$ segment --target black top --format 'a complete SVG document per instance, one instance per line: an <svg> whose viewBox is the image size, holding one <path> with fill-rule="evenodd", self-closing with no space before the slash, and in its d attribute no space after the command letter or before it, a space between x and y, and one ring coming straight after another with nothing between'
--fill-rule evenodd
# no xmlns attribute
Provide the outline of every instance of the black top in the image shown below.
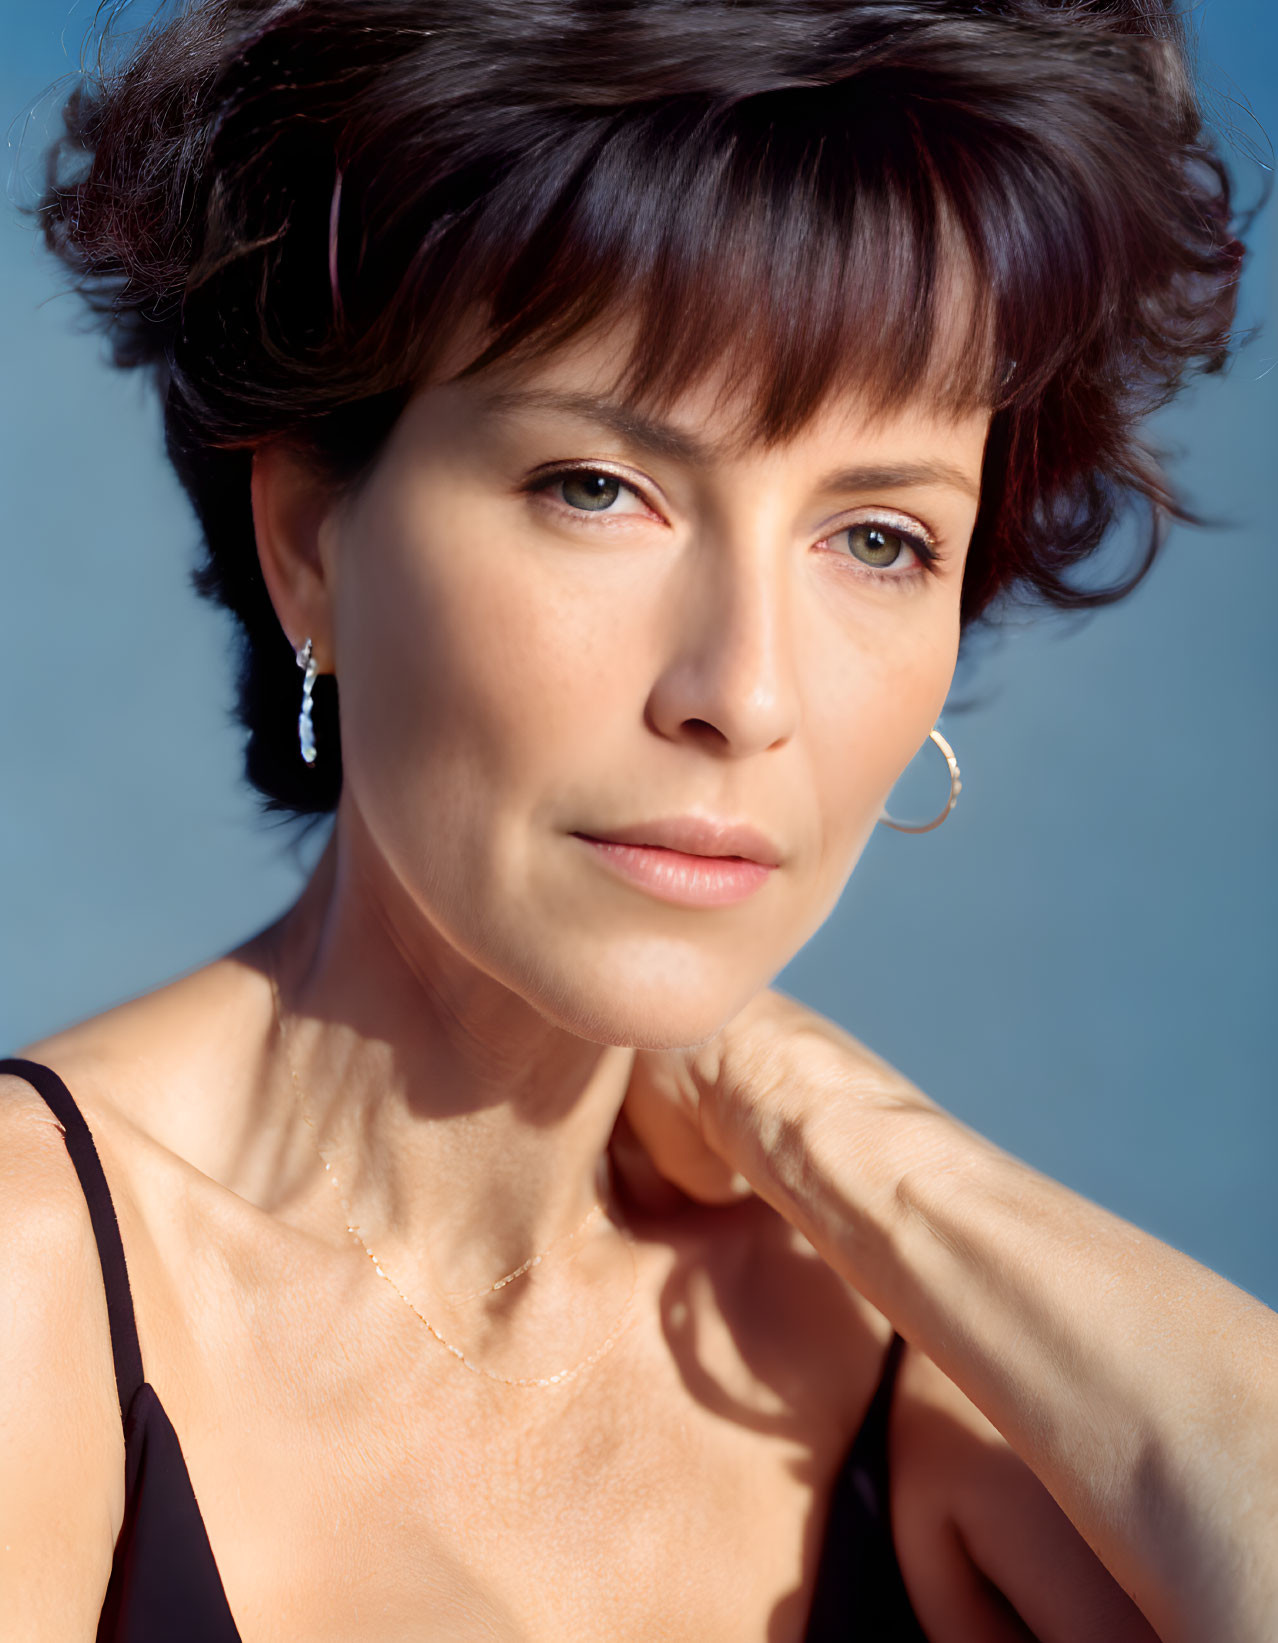
<svg viewBox="0 0 1278 1643"><path fill-rule="evenodd" d="M38 1090L63 1128L66 1145L86 1198L102 1267L126 1450L125 1510L97 1635L100 1643L240 1643L176 1434L154 1389L145 1381L124 1253L112 1200L91 1134L67 1087L50 1068L22 1059L0 1060L0 1074L16 1074ZM895 1334L888 1350L880 1381L833 1488L806 1643L928 1643L907 1597L892 1541L888 1510L887 1428L893 1388L904 1342Z"/></svg>

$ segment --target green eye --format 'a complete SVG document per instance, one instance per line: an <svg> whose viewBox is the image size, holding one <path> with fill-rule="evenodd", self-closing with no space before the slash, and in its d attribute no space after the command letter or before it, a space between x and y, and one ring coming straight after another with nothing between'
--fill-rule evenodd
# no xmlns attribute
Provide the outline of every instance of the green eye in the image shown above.
<svg viewBox="0 0 1278 1643"><path fill-rule="evenodd" d="M563 500L570 507L591 511L604 511L616 501L623 487L620 480L610 474L582 470L562 476L558 482Z"/></svg>
<svg viewBox="0 0 1278 1643"><path fill-rule="evenodd" d="M873 568L889 568L897 563L903 555L912 552L908 539L902 534L877 523L868 522L850 526L845 533L850 553L863 563Z"/></svg>

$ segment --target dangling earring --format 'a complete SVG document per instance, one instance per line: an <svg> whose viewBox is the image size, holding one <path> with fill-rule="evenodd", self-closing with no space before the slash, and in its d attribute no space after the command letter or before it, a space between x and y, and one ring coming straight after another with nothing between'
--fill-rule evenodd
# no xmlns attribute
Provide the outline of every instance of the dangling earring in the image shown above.
<svg viewBox="0 0 1278 1643"><path fill-rule="evenodd" d="M318 666L314 659L312 639L308 636L302 648L294 652L298 667L304 670L302 701L298 721L298 734L301 757L308 766L315 764L317 756L313 722L313 687L318 674Z"/></svg>
<svg viewBox="0 0 1278 1643"><path fill-rule="evenodd" d="M894 820L884 812L879 819L894 829L908 833L923 833L939 827L947 818L955 806L962 787L959 768L952 747L938 729L933 728L929 738L938 748L946 760L950 781L950 793L944 809L931 821L920 824L905 823Z"/></svg>

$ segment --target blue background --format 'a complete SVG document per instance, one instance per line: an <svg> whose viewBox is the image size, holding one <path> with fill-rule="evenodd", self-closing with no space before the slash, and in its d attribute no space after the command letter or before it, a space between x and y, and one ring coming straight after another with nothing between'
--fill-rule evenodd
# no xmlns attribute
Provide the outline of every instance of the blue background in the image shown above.
<svg viewBox="0 0 1278 1643"><path fill-rule="evenodd" d="M780 982L857 1032L953 1111L1007 1147L1278 1305L1278 1126L1273 1069L1278 749L1274 748L1278 351L1271 321L1224 379L1205 380L1158 424L1191 497L1228 526L1176 533L1162 565L1131 600L1082 624L1037 617L970 659L944 720L966 783L957 811L939 832L915 838L879 829L837 912ZM12 202L0 212L0 609L0 1053L197 965L261 926L294 896L313 848L262 822L239 776L240 738L230 719L229 628L187 589L196 530L159 452L158 415L139 383L111 373ZM1206 0L1192 12L1216 123L1234 130L1241 192L1254 198L1278 112L1278 10L1271 0ZM11 202L28 191L55 96L39 93L74 68L90 15L59 0L0 2L0 124L7 125ZM1273 212L1258 220L1243 296L1244 322L1264 321L1275 309ZM907 775L893 809L917 814L943 791L943 766L934 752Z"/></svg>

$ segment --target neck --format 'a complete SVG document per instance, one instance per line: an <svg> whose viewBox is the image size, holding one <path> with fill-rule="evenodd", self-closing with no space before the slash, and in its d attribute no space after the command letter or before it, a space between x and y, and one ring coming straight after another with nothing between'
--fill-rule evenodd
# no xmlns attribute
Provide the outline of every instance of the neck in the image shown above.
<svg viewBox="0 0 1278 1643"><path fill-rule="evenodd" d="M353 858L336 833L299 902L263 939L279 990L282 1025L275 1082L291 1085L303 1131L299 1168L322 1172L321 1149L368 1244L390 1265L393 1251L401 1283L440 1298L482 1288L549 1246L566 1241L606 1190L602 1164L629 1073L631 1051L587 1042L546 1021L509 989L477 969L419 914L409 919L394 886ZM344 1219L335 1201L330 1215L338 1236ZM517 1306L521 1285L502 1292Z"/></svg>

